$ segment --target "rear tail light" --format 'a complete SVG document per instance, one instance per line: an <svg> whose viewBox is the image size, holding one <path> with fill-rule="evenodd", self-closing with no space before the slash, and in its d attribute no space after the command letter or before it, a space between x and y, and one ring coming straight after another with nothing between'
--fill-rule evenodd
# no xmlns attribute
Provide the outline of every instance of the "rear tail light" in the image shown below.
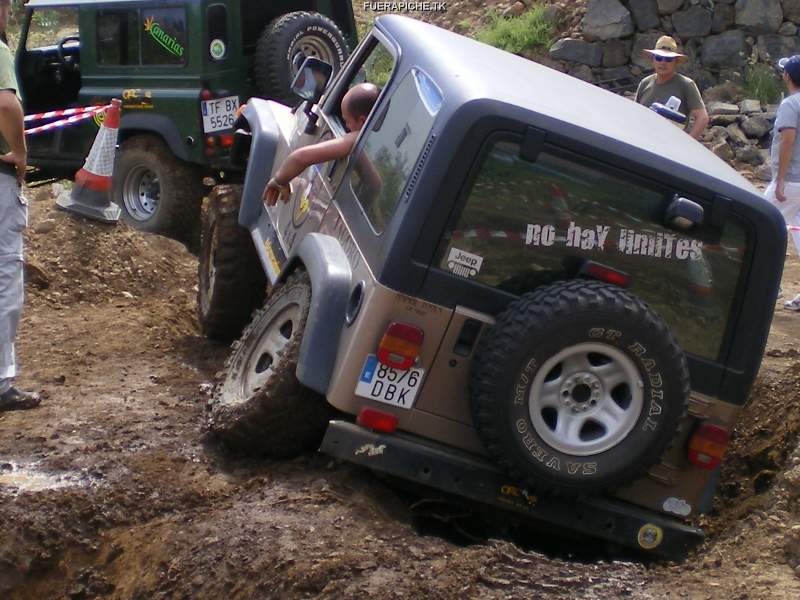
<svg viewBox="0 0 800 600"><path fill-rule="evenodd" d="M357 418L358 425L373 430L385 433L393 433L397 428L398 418L394 415L366 407L362 408Z"/></svg>
<svg viewBox="0 0 800 600"><path fill-rule="evenodd" d="M233 134L222 134L219 139L219 144L224 148L230 148L233 144L234 138Z"/></svg>
<svg viewBox="0 0 800 600"><path fill-rule="evenodd" d="M625 288L627 288L630 282L630 276L625 273L595 262L589 261L582 266L581 271L582 275L614 285Z"/></svg>
<svg viewBox="0 0 800 600"><path fill-rule="evenodd" d="M392 322L387 329L381 340L377 355L380 362L389 367L402 370L408 370L415 364L420 352L424 337L424 332L418 328L404 323Z"/></svg>
<svg viewBox="0 0 800 600"><path fill-rule="evenodd" d="M215 146L217 142L217 138L214 136L207 136L205 142L206 140L206 146L211 147Z"/></svg>
<svg viewBox="0 0 800 600"><path fill-rule="evenodd" d="M212 92L208 89L203 89L200 94L200 98L203 100L210 100L213 96Z"/></svg>
<svg viewBox="0 0 800 600"><path fill-rule="evenodd" d="M729 431L723 427L715 424L702 424L690 438L688 450L688 458L690 463L699 468L711 470L718 467L727 449L730 437Z"/></svg>

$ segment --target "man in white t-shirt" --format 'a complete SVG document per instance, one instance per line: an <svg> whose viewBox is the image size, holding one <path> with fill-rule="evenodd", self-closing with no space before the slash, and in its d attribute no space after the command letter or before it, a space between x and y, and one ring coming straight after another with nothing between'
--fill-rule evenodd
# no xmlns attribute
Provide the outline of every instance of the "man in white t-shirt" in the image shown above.
<svg viewBox="0 0 800 600"><path fill-rule="evenodd" d="M778 66L783 73L783 79L789 94L781 103L778 109L774 127L771 148L771 158L772 180L765 192L765 197L781 211L787 226L800 227L800 137L796 134L800 123L800 81L800 54L779 60ZM788 309L800 312L800 293L784 305ZM797 253L800 255L800 230L791 231Z"/></svg>

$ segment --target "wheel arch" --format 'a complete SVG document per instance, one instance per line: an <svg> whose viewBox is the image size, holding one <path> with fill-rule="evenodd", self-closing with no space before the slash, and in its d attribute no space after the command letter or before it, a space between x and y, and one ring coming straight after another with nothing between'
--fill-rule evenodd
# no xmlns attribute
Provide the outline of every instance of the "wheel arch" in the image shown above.
<svg viewBox="0 0 800 600"><path fill-rule="evenodd" d="M138 135L146 134L158 137L166 144L175 157L187 162L189 158L180 133L174 122L166 116L162 115L129 114L122 116L119 129L119 144Z"/></svg>
<svg viewBox="0 0 800 600"><path fill-rule="evenodd" d="M304 238L290 256L278 280L284 282L289 275L299 269L305 269L311 281L312 293L310 309L301 345L296 375L302 384L321 394L326 394L335 364L341 334L344 324L352 277L352 272L344 251L336 238L318 233L311 233Z"/></svg>

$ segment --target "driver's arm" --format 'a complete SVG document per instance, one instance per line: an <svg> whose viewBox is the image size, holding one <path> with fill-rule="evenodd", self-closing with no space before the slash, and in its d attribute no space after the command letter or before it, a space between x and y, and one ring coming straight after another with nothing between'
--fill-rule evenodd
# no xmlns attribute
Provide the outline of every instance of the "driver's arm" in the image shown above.
<svg viewBox="0 0 800 600"><path fill-rule="evenodd" d="M348 156L354 147L358 132L354 131L346 134L340 138L329 140L294 150L284 161L273 178L279 185L288 185L291 180L298 176L310 166L344 158Z"/></svg>

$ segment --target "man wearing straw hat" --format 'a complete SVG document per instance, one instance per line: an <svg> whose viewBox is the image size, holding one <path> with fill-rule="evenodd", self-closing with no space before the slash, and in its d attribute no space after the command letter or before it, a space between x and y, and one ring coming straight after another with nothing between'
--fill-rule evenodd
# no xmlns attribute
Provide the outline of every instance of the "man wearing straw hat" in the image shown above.
<svg viewBox="0 0 800 600"><path fill-rule="evenodd" d="M20 185L24 180L27 155L24 133L24 116L18 94L18 88L12 55L5 42L0 41L0 411L33 408L39 404L39 398L37 394L20 390L13 386L16 369L14 341L23 303L23 244L22 233L27 224L27 203L21 195ZM11 0L0 0L0 32L4 35L10 14Z"/></svg>
<svg viewBox="0 0 800 600"><path fill-rule="evenodd" d="M678 65L686 61L687 56L678 52L677 42L672 37L663 36L657 40L655 48L643 50L651 56L655 73L640 81L634 101L649 107L655 102L666 104L671 97L677 98L680 102L679 111L687 115L687 128L691 122L691 128L687 131L695 139L699 138L708 123L709 119L706 109L696 84L690 78L676 72Z"/></svg>

